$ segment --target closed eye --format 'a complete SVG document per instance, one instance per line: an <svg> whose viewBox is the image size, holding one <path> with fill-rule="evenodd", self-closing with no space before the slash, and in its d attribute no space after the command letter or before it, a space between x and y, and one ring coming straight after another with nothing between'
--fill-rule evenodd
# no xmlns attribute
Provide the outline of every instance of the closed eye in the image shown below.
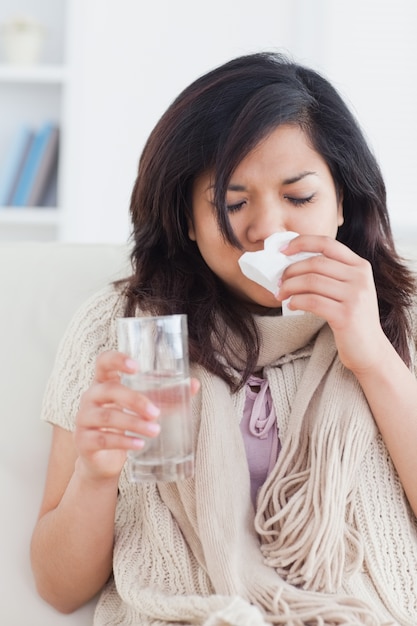
<svg viewBox="0 0 417 626"><path fill-rule="evenodd" d="M286 198L284 199L286 199L294 205L297 206L301 206L305 204L309 203L314 199L315 195L314 193L307 197L296 198L298 197L283 196Z"/></svg>
<svg viewBox="0 0 417 626"><path fill-rule="evenodd" d="M246 204L246 200L240 202L235 204L227 205L227 209L229 213L233 213L238 211Z"/></svg>

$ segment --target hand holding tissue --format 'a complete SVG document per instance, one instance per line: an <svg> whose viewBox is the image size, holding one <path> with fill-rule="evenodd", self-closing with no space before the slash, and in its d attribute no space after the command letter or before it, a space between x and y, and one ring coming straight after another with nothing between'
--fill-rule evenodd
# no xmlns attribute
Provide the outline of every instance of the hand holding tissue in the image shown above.
<svg viewBox="0 0 417 626"><path fill-rule="evenodd" d="M278 289L278 282L286 267L293 263L316 255L316 253L300 253L288 256L280 252L280 248L287 244L294 238L298 236L298 233L290 231L276 232L264 240L264 249L254 252L245 252L240 258L238 262L242 272L247 277L265 288L275 295ZM290 313L283 302L283 312ZM292 313L301 313L297 311Z"/></svg>

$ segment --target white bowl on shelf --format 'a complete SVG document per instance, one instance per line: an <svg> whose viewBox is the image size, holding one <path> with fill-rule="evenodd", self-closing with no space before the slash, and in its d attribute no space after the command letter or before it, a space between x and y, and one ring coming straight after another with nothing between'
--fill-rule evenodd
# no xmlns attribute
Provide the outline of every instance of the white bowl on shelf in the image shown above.
<svg viewBox="0 0 417 626"><path fill-rule="evenodd" d="M45 37L45 31L43 26L35 20L28 18L20 18L16 17L6 22L1 25L1 37L5 59L7 63L14 65L35 65L40 61L43 49Z"/></svg>

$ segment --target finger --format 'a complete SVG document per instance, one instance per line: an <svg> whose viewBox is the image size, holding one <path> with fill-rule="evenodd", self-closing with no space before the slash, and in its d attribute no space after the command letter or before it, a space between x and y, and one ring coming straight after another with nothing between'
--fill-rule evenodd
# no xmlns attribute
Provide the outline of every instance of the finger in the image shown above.
<svg viewBox="0 0 417 626"><path fill-rule="evenodd" d="M335 280L345 283L352 279L354 270L352 266L322 255L318 255L304 260L294 262L286 268L282 276L281 282L284 282L291 278L298 276L310 274L321 275L326 276Z"/></svg>
<svg viewBox="0 0 417 626"><path fill-rule="evenodd" d="M120 378L120 373L133 373L137 371L138 367L136 362L127 355L114 350L112 351L106 351L101 353L97 358L94 380L98 382L103 382Z"/></svg>
<svg viewBox="0 0 417 626"><path fill-rule="evenodd" d="M75 443L80 453L92 453L104 450L117 450L121 451L136 450L140 450L145 447L146 441L140 437L133 437L129 434L111 431L95 430L91 429L86 431L81 434L75 432Z"/></svg>
<svg viewBox="0 0 417 626"><path fill-rule="evenodd" d="M304 294L319 295L337 302L341 302L345 300L349 300L349 287L346 287L346 283L336 280L332 277L314 273L308 273L286 279L282 284L276 296L278 300L286 300L291 296Z"/></svg>
<svg viewBox="0 0 417 626"><path fill-rule="evenodd" d="M277 297L286 299L292 294L305 292L320 293L340 301L359 301L368 294L374 294L375 290L372 268L368 261L359 257L355 266L345 264L323 256L318 256L313 258L295 263L285 269Z"/></svg>
<svg viewBox="0 0 417 626"><path fill-rule="evenodd" d="M97 383L91 386L83 396L81 402L81 407L84 407L93 405L101 407L104 405L115 405L140 416L148 420L153 420L158 417L160 413L160 409L145 396L137 391L131 389L117 381L108 381L101 383Z"/></svg>
<svg viewBox="0 0 417 626"><path fill-rule="evenodd" d="M105 407L95 407L80 413L77 419L77 427L87 430L96 430L109 431L123 433L127 432L148 437L156 436L160 431L160 425L152 421L145 420L135 414L125 411L114 406L107 406Z"/></svg>
<svg viewBox="0 0 417 626"><path fill-rule="evenodd" d="M326 320L333 330L343 328L348 323L348 310L344 309L343 305L336 300L330 299L318 294L304 293L292 296L287 303L287 307L291 310L301 310L315 315Z"/></svg>
<svg viewBox="0 0 417 626"><path fill-rule="evenodd" d="M351 249L335 239L331 237L319 235L301 235L288 242L290 243L279 250L288 257L303 252L307 252L321 254L327 257L349 265L355 265L358 257Z"/></svg>
<svg viewBox="0 0 417 626"><path fill-rule="evenodd" d="M368 321L372 319L379 321L378 311L374 301L368 301L362 309L365 313L361 316L360 310L355 302L355 294L352 292L352 298L347 297L340 300L333 298L327 297L321 293L301 293L291 296L287 302L287 307L291 310L302 310L313 314L326 320L335 332L341 330L349 328L351 329L361 321L365 316Z"/></svg>

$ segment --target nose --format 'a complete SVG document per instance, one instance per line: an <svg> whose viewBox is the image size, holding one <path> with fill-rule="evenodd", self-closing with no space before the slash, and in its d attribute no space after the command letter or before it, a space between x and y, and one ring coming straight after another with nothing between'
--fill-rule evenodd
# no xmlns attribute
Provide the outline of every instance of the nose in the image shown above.
<svg viewBox="0 0 417 626"><path fill-rule="evenodd" d="M276 232L284 231L288 230L284 213L277 198L266 198L261 202L257 203L252 212L251 217L247 225L247 230L246 234L248 242L252 244L262 243L269 236Z"/></svg>

